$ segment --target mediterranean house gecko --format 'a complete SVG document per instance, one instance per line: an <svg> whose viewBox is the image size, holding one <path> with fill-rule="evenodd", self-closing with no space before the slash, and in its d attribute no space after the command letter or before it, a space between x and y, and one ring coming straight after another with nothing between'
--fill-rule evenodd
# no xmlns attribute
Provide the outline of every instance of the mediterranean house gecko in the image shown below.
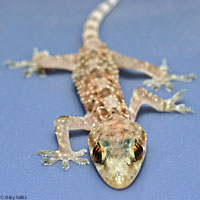
<svg viewBox="0 0 200 200"><path fill-rule="evenodd" d="M197 76L190 74L185 76L172 74L168 74L166 62L161 67L157 67L152 64L122 55L107 48L105 44L99 39L98 29L103 19L120 0L109 0L100 4L89 16L85 24L83 32L83 44L78 53L60 56L50 56L47 50L34 52L32 59L28 61L15 62L6 60L6 64L14 68L29 67L25 72L25 76L29 77L35 72L44 77L47 70L58 69L72 71L73 80L81 100L86 111L86 115L83 117L61 116L55 120L54 124L59 148L57 151L45 150L39 150L37 153L43 156L42 162L46 165L51 165L57 161L61 160L63 169L66 170L69 168L69 159L79 164L89 164L88 159L80 157L88 151L85 149L75 152L71 149L69 138L69 131L83 129L89 131L88 143L91 158L99 174L108 185L116 189L123 189L130 185L134 180L139 172L146 154L146 133L142 127L135 121L138 111L143 104L147 104L160 112L176 112L183 113L194 112L183 104L175 104L182 96L184 90L177 93L170 99L164 100L149 92L145 88L138 87L134 90L130 102L129 109L126 105L118 82L119 68L127 68L142 72L151 77L143 83L147 86L151 86L153 90L158 90L161 86L165 86L168 91L174 90L170 81L174 80L179 81L190 81Z"/></svg>

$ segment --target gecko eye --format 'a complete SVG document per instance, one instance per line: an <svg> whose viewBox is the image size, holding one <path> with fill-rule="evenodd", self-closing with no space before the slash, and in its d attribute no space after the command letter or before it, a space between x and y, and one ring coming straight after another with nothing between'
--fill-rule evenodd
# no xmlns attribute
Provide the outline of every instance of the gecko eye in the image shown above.
<svg viewBox="0 0 200 200"><path fill-rule="evenodd" d="M143 154L143 148L137 141L136 139L135 142L133 146L129 149L129 153L131 156L133 160L133 161L137 161L141 159Z"/></svg>
<svg viewBox="0 0 200 200"><path fill-rule="evenodd" d="M136 141L133 148L135 159L136 161L142 158L143 153L143 149L141 145Z"/></svg>
<svg viewBox="0 0 200 200"><path fill-rule="evenodd" d="M93 150L93 159L95 163L104 164L106 157L106 152L104 151L99 143L97 143Z"/></svg>

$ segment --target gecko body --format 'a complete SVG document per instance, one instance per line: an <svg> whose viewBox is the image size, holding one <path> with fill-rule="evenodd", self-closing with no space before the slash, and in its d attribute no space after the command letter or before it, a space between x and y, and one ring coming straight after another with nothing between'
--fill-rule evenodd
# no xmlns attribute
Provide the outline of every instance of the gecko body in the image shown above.
<svg viewBox="0 0 200 200"><path fill-rule="evenodd" d="M146 89L139 87L135 89L131 98L129 108L125 103L121 89L118 81L119 71L120 68L129 68L146 74L152 78L147 80L143 83L151 87L155 90L159 89L163 84L168 91L174 89L170 80L187 81L191 81L195 76L193 73L185 76L172 74L168 74L166 64L158 68L152 64L122 55L107 48L105 44L99 39L98 30L101 23L104 18L119 1L117 0L107 0L96 8L89 16L85 24L83 34L83 44L78 53L60 56L50 56L48 51L35 52L31 60L18 62L8 61L5 63L14 68L29 66L25 73L27 77L31 76L33 72L37 72L44 77L46 70L61 69L72 71L73 81L76 87L82 103L86 111L86 115L82 117L62 116L56 119L54 123L59 148L57 151L45 150L39 150L37 153L45 157L42 160L45 165L51 165L57 161L62 160L62 167L66 170L68 169L70 160L80 164L90 164L86 158L80 157L87 153L85 149L75 152L71 148L69 138L69 131L82 129L89 131L88 141L91 158L98 172L106 183L110 186L116 189L123 189L130 185L134 180L141 168L146 152L146 133L140 125L135 121L138 111L143 104L147 104L156 110L162 112L178 112L182 113L193 112L183 104L175 104L176 101L180 99L184 90L177 93L170 99L164 100L149 92Z"/></svg>
<svg viewBox="0 0 200 200"><path fill-rule="evenodd" d="M73 79L85 109L95 120L95 122L90 132L88 140L90 150L90 154L99 173L103 177L104 181L113 187L119 189L128 186L136 176L139 171L141 165L144 158L146 146L146 135L144 130L137 123L131 122L128 108L126 105L119 85L118 78L119 71L117 66L114 62L111 53L103 46L97 50L94 49L90 50L86 53L81 53L78 62L79 64L73 74ZM134 147L137 154L137 163L136 160L136 156L134 153Z"/></svg>

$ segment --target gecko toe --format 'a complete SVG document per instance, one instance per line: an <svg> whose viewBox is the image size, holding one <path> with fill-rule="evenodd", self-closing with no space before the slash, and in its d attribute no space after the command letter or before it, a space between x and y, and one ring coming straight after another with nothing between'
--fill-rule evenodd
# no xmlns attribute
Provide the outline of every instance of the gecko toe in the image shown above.
<svg viewBox="0 0 200 200"><path fill-rule="evenodd" d="M165 82L165 87L168 92L170 92L174 90L174 89L173 85L169 82L167 82L166 84Z"/></svg>
<svg viewBox="0 0 200 200"><path fill-rule="evenodd" d="M58 154L57 150L55 153L55 151L47 150L39 150L35 153L38 155L45 156L49 156L56 157Z"/></svg>
<svg viewBox="0 0 200 200"><path fill-rule="evenodd" d="M45 157L40 161L45 165L51 165L57 161L58 161L58 158L52 158L54 157L50 158Z"/></svg>
<svg viewBox="0 0 200 200"><path fill-rule="evenodd" d="M83 149L77 152L73 152L76 153L77 156L82 156L87 153L87 150L85 149Z"/></svg>
<svg viewBox="0 0 200 200"><path fill-rule="evenodd" d="M176 105L176 111L181 113L184 114L190 113L194 113L194 111L190 108L186 107L185 104L178 104L180 105Z"/></svg>
<svg viewBox="0 0 200 200"><path fill-rule="evenodd" d="M40 150L36 152L38 154L44 157L43 158L41 161L44 165L51 165L56 162L60 160L62 161L62 167L65 171L66 170L69 168L69 161L71 160L77 163L82 165L87 164L89 164L89 162L87 158L82 158L79 156L83 156L87 151L86 149L83 149L77 152L72 152L74 151L69 152L65 151L67 152L54 151L48 150Z"/></svg>
<svg viewBox="0 0 200 200"><path fill-rule="evenodd" d="M87 158L83 158L75 157L77 158L73 158L73 161L77 163L82 165L89 164L90 164Z"/></svg>
<svg viewBox="0 0 200 200"><path fill-rule="evenodd" d="M70 165L69 164L69 160L65 159L62 161L62 168L65 170L69 169Z"/></svg>

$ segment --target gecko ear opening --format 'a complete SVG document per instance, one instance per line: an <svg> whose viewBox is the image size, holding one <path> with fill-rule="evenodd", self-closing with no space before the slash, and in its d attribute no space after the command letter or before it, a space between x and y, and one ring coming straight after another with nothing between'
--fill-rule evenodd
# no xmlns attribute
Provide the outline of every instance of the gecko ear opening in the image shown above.
<svg viewBox="0 0 200 200"><path fill-rule="evenodd" d="M102 149L104 148L100 145L99 141L94 148L93 151L93 158L94 162L100 164L104 164L104 163L106 159L106 152Z"/></svg>

